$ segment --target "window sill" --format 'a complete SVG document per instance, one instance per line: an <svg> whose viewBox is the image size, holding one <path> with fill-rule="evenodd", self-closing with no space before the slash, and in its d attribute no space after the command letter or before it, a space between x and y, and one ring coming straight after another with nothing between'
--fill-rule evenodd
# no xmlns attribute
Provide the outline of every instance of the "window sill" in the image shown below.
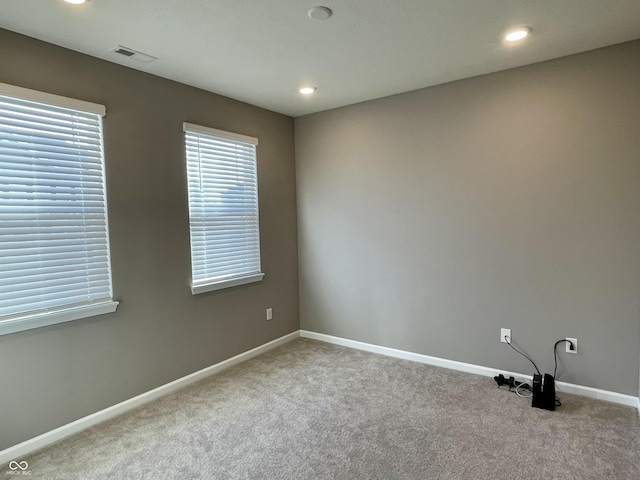
<svg viewBox="0 0 640 480"><path fill-rule="evenodd" d="M191 290L193 295L219 290L242 285L261 281L265 275L264 272L250 275L221 281L211 282L204 282L192 285Z"/></svg>
<svg viewBox="0 0 640 480"><path fill-rule="evenodd" d="M0 335L4 335L51 325L114 312L117 308L119 303L115 301L110 301L98 304L66 309L52 312L40 313L27 316L0 321Z"/></svg>

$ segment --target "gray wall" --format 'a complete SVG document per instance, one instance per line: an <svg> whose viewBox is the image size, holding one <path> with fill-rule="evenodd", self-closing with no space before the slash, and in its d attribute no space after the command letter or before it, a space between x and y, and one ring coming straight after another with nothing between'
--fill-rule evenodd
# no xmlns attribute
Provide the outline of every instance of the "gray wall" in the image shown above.
<svg viewBox="0 0 640 480"><path fill-rule="evenodd" d="M529 363L498 340L500 327L511 328L514 342L535 358L544 372L553 371L553 341L568 336L579 339L579 355L562 354L558 379L637 396L640 322L640 40L522 68L456 82L295 119L298 211L301 328L454 360L525 373L533 372Z"/></svg>
<svg viewBox="0 0 640 480"><path fill-rule="evenodd" d="M116 313L0 337L0 450L299 329L293 121L288 117L11 33L0 29L0 82L12 84L103 104L107 107L104 127L114 295L121 303ZM261 283L195 296L189 290L190 270L189 229L182 124L183 120L259 138L258 156L262 263L266 276ZM265 309L273 306L274 318L269 323L265 319Z"/></svg>

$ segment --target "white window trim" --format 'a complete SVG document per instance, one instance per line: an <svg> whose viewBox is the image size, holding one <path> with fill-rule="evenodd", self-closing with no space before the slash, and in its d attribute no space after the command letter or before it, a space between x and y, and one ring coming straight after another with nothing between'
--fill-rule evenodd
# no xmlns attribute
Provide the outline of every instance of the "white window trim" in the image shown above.
<svg viewBox="0 0 640 480"><path fill-rule="evenodd" d="M207 135L225 138L231 140L252 144L258 147L258 139L254 137L234 133L216 129L199 125L183 122L183 132L201 133Z"/></svg>
<svg viewBox="0 0 640 480"><path fill-rule="evenodd" d="M116 300L102 303L74 308L69 308L53 312L46 312L28 315L10 319L0 322L0 336L18 332L71 321L109 313L115 312L119 304Z"/></svg>
<svg viewBox="0 0 640 480"><path fill-rule="evenodd" d="M106 107L102 105L44 92L41 92L8 84L0 83L0 94L19 98L30 101L71 109L82 111L99 115L103 117L106 115Z"/></svg>
<svg viewBox="0 0 640 480"><path fill-rule="evenodd" d="M0 321L0 336L18 332L71 321L115 312L119 304L116 300L107 301L78 307L70 307L49 311L33 313ZM106 107L103 105L21 87L0 82L0 94L53 106L67 108L95 114L104 117L106 113ZM110 243L107 229L107 250L110 258ZM105 214L105 221L108 227L108 208ZM106 181L106 174L103 178L103 185ZM106 185L104 185L106 200Z"/></svg>
<svg viewBox="0 0 640 480"><path fill-rule="evenodd" d="M263 272L255 274L229 280L213 282L200 282L196 284L192 284L191 289L193 295L214 291L261 281L265 275Z"/></svg>

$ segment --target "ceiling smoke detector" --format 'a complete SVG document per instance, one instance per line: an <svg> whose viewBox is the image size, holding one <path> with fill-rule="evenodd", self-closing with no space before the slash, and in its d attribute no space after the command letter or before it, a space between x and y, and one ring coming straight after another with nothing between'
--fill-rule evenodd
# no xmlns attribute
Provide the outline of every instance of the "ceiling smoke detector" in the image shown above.
<svg viewBox="0 0 640 480"><path fill-rule="evenodd" d="M333 11L329 8L324 6L314 6L308 11L308 15L311 19L318 20L322 21L327 19L332 16Z"/></svg>
<svg viewBox="0 0 640 480"><path fill-rule="evenodd" d="M158 58L120 45L108 51L133 59L142 63L150 63Z"/></svg>

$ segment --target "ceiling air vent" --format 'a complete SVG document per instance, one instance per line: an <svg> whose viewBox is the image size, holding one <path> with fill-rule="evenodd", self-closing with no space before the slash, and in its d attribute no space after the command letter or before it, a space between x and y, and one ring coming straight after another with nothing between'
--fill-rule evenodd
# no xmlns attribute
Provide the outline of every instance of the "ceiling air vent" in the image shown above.
<svg viewBox="0 0 640 480"><path fill-rule="evenodd" d="M143 63L150 63L158 58L132 49L124 46L119 45L111 49L110 52L116 53Z"/></svg>

